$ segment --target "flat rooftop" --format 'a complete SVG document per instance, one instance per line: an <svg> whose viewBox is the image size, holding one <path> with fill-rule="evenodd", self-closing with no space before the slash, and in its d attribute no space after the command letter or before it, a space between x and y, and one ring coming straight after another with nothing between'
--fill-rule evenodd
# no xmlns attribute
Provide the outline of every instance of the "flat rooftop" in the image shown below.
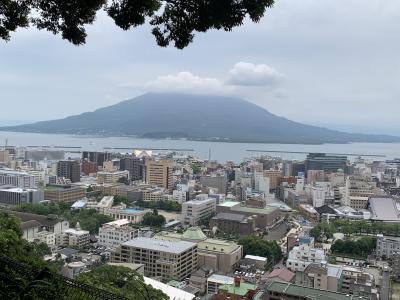
<svg viewBox="0 0 400 300"><path fill-rule="evenodd" d="M171 241L155 239L151 238L139 237L134 239L133 239L122 244L124 246L129 246L139 248L165 252L179 254L188 250L196 245L195 243L183 241Z"/></svg>

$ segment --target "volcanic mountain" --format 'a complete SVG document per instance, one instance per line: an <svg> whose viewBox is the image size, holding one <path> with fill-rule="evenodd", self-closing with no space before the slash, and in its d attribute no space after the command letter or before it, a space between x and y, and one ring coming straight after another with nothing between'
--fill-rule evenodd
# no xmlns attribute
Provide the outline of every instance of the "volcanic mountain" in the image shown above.
<svg viewBox="0 0 400 300"><path fill-rule="evenodd" d="M75 134L92 134L112 136L134 136L146 138L184 138L192 140L224 141L231 142L290 143L315 144L324 143L373 142L400 142L400 137L384 135L377 135L346 133L296 122L275 115L263 108L237 97L196 95L164 93L148 93L132 99L123 101L114 105L61 119L16 126L1 127L0 130L5 131Z"/></svg>

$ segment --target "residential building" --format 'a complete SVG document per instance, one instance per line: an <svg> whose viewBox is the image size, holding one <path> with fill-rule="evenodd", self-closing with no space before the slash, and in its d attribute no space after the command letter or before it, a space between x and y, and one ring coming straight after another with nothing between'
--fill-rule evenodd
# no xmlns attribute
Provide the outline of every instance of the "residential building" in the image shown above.
<svg viewBox="0 0 400 300"><path fill-rule="evenodd" d="M85 187L80 186L68 185L48 185L44 190L44 199L47 200L54 202L63 202L72 203L85 197L86 195L86 191Z"/></svg>
<svg viewBox="0 0 400 300"><path fill-rule="evenodd" d="M301 244L303 245L295 246L289 253L288 258L286 262L286 267L293 272L298 271L302 272L312 263L326 263L327 259L324 250L310 247L308 244Z"/></svg>
<svg viewBox="0 0 400 300"><path fill-rule="evenodd" d="M218 274L212 274L211 276L207 278L207 294L217 294L220 286L223 285L230 285L234 284L234 278L232 277L222 275Z"/></svg>
<svg viewBox="0 0 400 300"><path fill-rule="evenodd" d="M0 186L0 204L5 205L13 206L18 205L30 203L38 203L44 200L44 194L42 190L34 189L26 189L18 188L10 186Z"/></svg>
<svg viewBox="0 0 400 300"><path fill-rule="evenodd" d="M98 169L98 167L97 162L93 162L85 160L83 161L82 162L81 167L82 173L83 173L88 176L91 174L97 173Z"/></svg>
<svg viewBox="0 0 400 300"><path fill-rule="evenodd" d="M172 161L166 160L146 160L145 167L146 165L145 172L146 183L157 186L162 187L172 192L173 188L172 171Z"/></svg>
<svg viewBox="0 0 400 300"><path fill-rule="evenodd" d="M56 234L55 239L56 245L59 246L74 246L83 247L88 245L90 241L90 235L89 231L84 230L80 230L79 227L76 229L70 228L61 233Z"/></svg>
<svg viewBox="0 0 400 300"><path fill-rule="evenodd" d="M55 236L56 236L54 232L51 232L44 230L36 233L34 237L34 240L39 242L40 243L44 243L48 245L49 246L55 245Z"/></svg>
<svg viewBox="0 0 400 300"><path fill-rule="evenodd" d="M139 233L139 230L129 226L130 222L126 219L122 219L103 224L99 229L98 245L104 246L111 249L114 249L121 244L125 242L134 238L138 237Z"/></svg>
<svg viewBox="0 0 400 300"><path fill-rule="evenodd" d="M269 178L269 187L271 190L275 190L281 183L281 182L283 175L281 170L264 170L263 172L263 176Z"/></svg>
<svg viewBox="0 0 400 300"><path fill-rule="evenodd" d="M81 169L80 164L78 161L70 160L62 160L57 162L57 176L69 179L72 183L79 182L80 180L80 171Z"/></svg>
<svg viewBox="0 0 400 300"><path fill-rule="evenodd" d="M129 171L115 171L111 172L105 171L101 171L97 172L97 180L98 184L109 184L118 183L121 178L126 178L126 180L129 180Z"/></svg>
<svg viewBox="0 0 400 300"><path fill-rule="evenodd" d="M172 241L160 240L152 238L138 237L120 245L112 256L112 261L119 262L125 262L139 264L144 264L145 268L144 272L146 276L158 278L165 282L171 280L176 280L181 281L190 277L191 273L195 271L197 264L197 246L195 243L184 241Z"/></svg>
<svg viewBox="0 0 400 300"><path fill-rule="evenodd" d="M182 219L182 223L187 224L194 226L198 224L200 220L206 219L214 214L216 210L216 199L212 198L198 198L193 200L182 203L182 214L181 212Z"/></svg>
<svg viewBox="0 0 400 300"><path fill-rule="evenodd" d="M267 283L274 282L272 281L288 282L293 283L295 280L295 274L289 270L285 268L276 268L266 276L265 281Z"/></svg>
<svg viewBox="0 0 400 300"><path fill-rule="evenodd" d="M32 189L36 187L35 177L25 172L13 171L15 170L7 169L0 169L0 186L5 185L10 185L18 188L25 189Z"/></svg>
<svg viewBox="0 0 400 300"><path fill-rule="evenodd" d="M398 253L400 250L400 237L388 236L384 236L380 234L377 235L376 253L377 257L389 259L391 258L393 254Z"/></svg>
<svg viewBox="0 0 400 300"><path fill-rule="evenodd" d="M227 299L252 300L257 290L258 289L256 284L247 283L245 282L241 282L241 278L239 277L234 277L234 283L232 284L228 284L220 285L218 288L218 294L224 295Z"/></svg>
<svg viewBox="0 0 400 300"><path fill-rule="evenodd" d="M376 184L372 180L371 176L367 175L353 175L346 178L344 195L343 200L343 205L348 206L357 210L366 209L368 205L369 198L373 196L378 192L376 189Z"/></svg>

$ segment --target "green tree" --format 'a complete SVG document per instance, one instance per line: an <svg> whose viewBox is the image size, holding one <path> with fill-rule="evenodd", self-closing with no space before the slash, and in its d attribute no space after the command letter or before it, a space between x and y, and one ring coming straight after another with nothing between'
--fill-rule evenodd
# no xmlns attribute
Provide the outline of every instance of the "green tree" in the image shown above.
<svg viewBox="0 0 400 300"><path fill-rule="evenodd" d="M276 263L282 259L282 254L280 246L274 241L266 241L259 237L248 235L250 236L243 236L238 240L238 244L242 245L244 254L245 255L249 254L252 255L267 257L269 263Z"/></svg>
<svg viewBox="0 0 400 300"><path fill-rule="evenodd" d="M80 1L68 0L59 1L47 0L8 0L0 2L0 38L6 41L10 39L10 33L22 28L33 26L41 30L47 30L54 34L61 34L62 38L76 45L84 44L87 36L85 25L93 23L99 10L104 9L113 20L117 26L125 30L142 25L148 20L159 46L166 47L171 41L179 50L185 47L193 40L195 32L205 32L211 29L230 31L235 27L242 25L246 17L257 23L264 15L267 9L273 6L274 0L227 0L209 1L187 0L150 0L146 1L118 0L107 1L103 0Z"/></svg>
<svg viewBox="0 0 400 300"><path fill-rule="evenodd" d="M158 213L157 209L154 209L153 212L149 212L144 215L142 220L142 224L145 225L149 226L160 227L166 223L166 220L164 216L158 214Z"/></svg>
<svg viewBox="0 0 400 300"><path fill-rule="evenodd" d="M151 300L155 299L160 300L166 300L169 298L163 292L145 284L142 276L135 271L125 267L103 265L89 272L81 274L77 277L77 281L93 286L95 286L110 292L123 296L133 300Z"/></svg>

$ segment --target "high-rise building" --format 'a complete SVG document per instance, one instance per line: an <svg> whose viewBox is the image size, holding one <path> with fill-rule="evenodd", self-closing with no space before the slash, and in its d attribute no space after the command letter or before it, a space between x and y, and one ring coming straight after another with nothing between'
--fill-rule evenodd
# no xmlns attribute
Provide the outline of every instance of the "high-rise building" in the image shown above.
<svg viewBox="0 0 400 300"><path fill-rule="evenodd" d="M157 160L159 161L151 160L146 160L146 167L145 171L146 175L146 183L153 185L155 185L166 188L171 192L173 187L172 176L172 162L168 160Z"/></svg>
<svg viewBox="0 0 400 300"><path fill-rule="evenodd" d="M91 162L96 162L98 166L103 166L103 164L104 162L112 159L112 154L107 152L99 152L87 151L83 151L82 154L82 158L83 160L87 160Z"/></svg>
<svg viewBox="0 0 400 300"><path fill-rule="evenodd" d="M71 180L72 183L81 181L80 180L80 164L78 161L70 160L62 160L57 163L57 176L59 177L63 177Z"/></svg>
<svg viewBox="0 0 400 300"><path fill-rule="evenodd" d="M221 174L214 174L216 175L201 176L200 178L200 182L203 186L215 188L219 191L217 193L226 194L227 190L227 175L225 174L219 175Z"/></svg>
<svg viewBox="0 0 400 300"><path fill-rule="evenodd" d="M305 161L305 172L307 173L308 170L322 170L326 173L335 173L339 168L345 172L347 171L347 157L345 156L332 155L328 155L324 153L309 153Z"/></svg>
<svg viewBox="0 0 400 300"><path fill-rule="evenodd" d="M143 180L144 166L144 159L136 157L125 157L120 160L120 170L125 170L129 171L130 177L132 181L141 180Z"/></svg>
<svg viewBox="0 0 400 300"><path fill-rule="evenodd" d="M98 170L98 166L96 162L92 162L85 160L82 163L81 168L83 174L87 175L94 173L97 173Z"/></svg>

